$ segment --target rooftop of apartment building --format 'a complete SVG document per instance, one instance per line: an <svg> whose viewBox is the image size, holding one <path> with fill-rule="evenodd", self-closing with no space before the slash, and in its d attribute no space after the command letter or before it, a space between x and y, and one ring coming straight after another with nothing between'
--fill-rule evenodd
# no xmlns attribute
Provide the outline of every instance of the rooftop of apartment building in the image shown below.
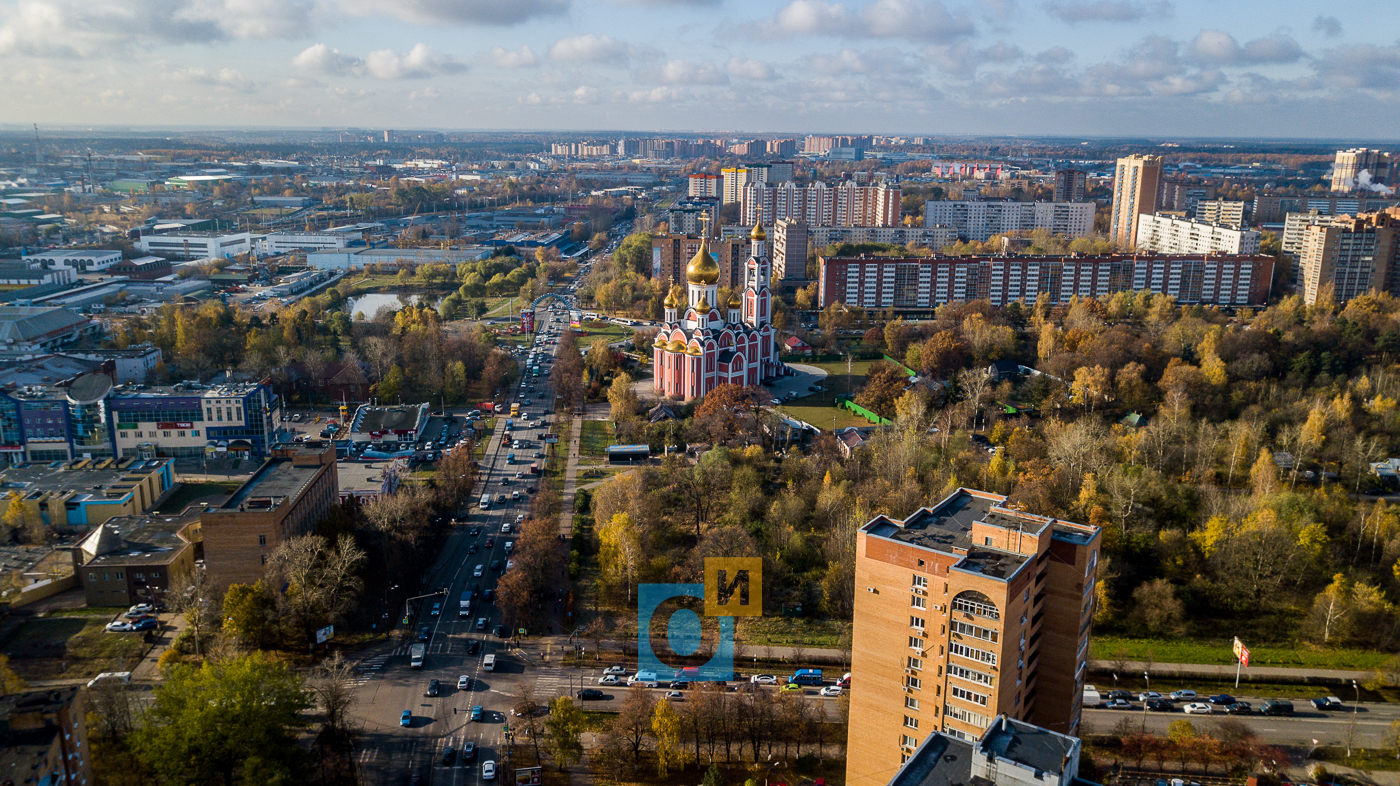
<svg viewBox="0 0 1400 786"><path fill-rule="evenodd" d="M44 463L31 463L0 470L0 492L17 492L26 496L34 492L76 493L81 495L73 501L94 498L111 498L125 496L133 485L169 463L171 459L155 459L143 460L127 458L98 460L82 459Z"/></svg>
<svg viewBox="0 0 1400 786"><path fill-rule="evenodd" d="M48 778L52 773L39 769L51 762L50 756L56 736L65 732L58 722L59 713L77 698L79 687L69 686L6 696L0 700L0 731L3 731L4 744L0 746L0 772L11 778L11 782L49 782Z"/></svg>
<svg viewBox="0 0 1400 786"><path fill-rule="evenodd" d="M377 491L382 485L387 476L392 470L393 460L383 460L379 461L337 461L337 482L341 492L358 492Z"/></svg>
<svg viewBox="0 0 1400 786"><path fill-rule="evenodd" d="M227 512L277 508L285 499L299 499L320 471L322 464L302 464L292 456L270 459L250 477L218 510L222 512ZM305 450L307 454L321 449L319 445Z"/></svg>
<svg viewBox="0 0 1400 786"><path fill-rule="evenodd" d="M79 547L84 553L84 566L151 564L165 564L190 542L179 534L191 524L197 524L200 518L196 515L183 517L145 516L124 516L109 519L79 541Z"/></svg>
<svg viewBox="0 0 1400 786"><path fill-rule="evenodd" d="M889 782L889 786L996 786L1002 779L995 777L1000 768L985 766L990 762L1004 766L1007 762L1032 771L1047 784L1059 783L1065 786L1094 786L1077 777L1077 773L1065 773L1067 765L1077 765L1078 739L1002 715L997 718L977 742L968 742L933 731ZM1019 783L1027 779L1006 779L1010 782ZM992 778L981 773L992 772Z"/></svg>
<svg viewBox="0 0 1400 786"><path fill-rule="evenodd" d="M1034 555L1035 543L1046 527L1052 528L1052 537L1080 544L1088 544L1095 537L1093 528L1018 511L1005 505L1006 497L985 492L960 489L931 508L920 508L903 521L879 515L861 528L868 536L899 542L961 558L953 567L999 579L1011 578ZM1031 555L972 543L971 535L974 525L979 523L1018 533L1027 538L1026 547L1032 550Z"/></svg>
<svg viewBox="0 0 1400 786"><path fill-rule="evenodd" d="M366 405L361 407L354 418L352 431L356 433L362 433L413 430L416 426L421 413L427 404L417 405L373 406Z"/></svg>
<svg viewBox="0 0 1400 786"><path fill-rule="evenodd" d="M203 397L240 397L259 389L260 382L236 382L206 385L192 382L177 383L171 386L138 384L122 385L116 386L116 395L126 398L145 398L180 396Z"/></svg>

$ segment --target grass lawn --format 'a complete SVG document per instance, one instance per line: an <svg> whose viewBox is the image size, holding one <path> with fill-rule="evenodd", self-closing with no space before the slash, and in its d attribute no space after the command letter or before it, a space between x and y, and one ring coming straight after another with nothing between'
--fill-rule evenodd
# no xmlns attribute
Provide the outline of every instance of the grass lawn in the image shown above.
<svg viewBox="0 0 1400 786"><path fill-rule="evenodd" d="M798 360L794 362L813 366L827 371L829 378L825 386L827 394L849 393L852 395L864 385L871 365L880 361L870 360L853 360L851 364L851 373L848 390L846 364L844 360L809 363Z"/></svg>
<svg viewBox="0 0 1400 786"><path fill-rule="evenodd" d="M52 610L44 613L44 618L81 617L104 617L104 622L110 620L120 613L127 611L127 606L89 606L78 608Z"/></svg>
<svg viewBox="0 0 1400 786"><path fill-rule="evenodd" d="M1400 758L1396 757L1394 749L1378 749L1352 748L1350 757L1347 756L1347 748L1343 746L1320 746L1312 754L1313 759L1368 771L1400 771Z"/></svg>
<svg viewBox="0 0 1400 786"><path fill-rule="evenodd" d="M613 343L624 340L630 340L635 334L636 328L605 322L598 321L594 322L584 322L579 330L580 333L588 333L577 338L580 348L588 347L599 342Z"/></svg>
<svg viewBox="0 0 1400 786"><path fill-rule="evenodd" d="M840 647L840 639L848 624L839 621L793 618L774 616L737 618L736 643L742 646L792 646L799 645L811 648L836 649Z"/></svg>
<svg viewBox="0 0 1400 786"><path fill-rule="evenodd" d="M1234 665L1234 659L1231 640L1208 641L1135 639L1096 635L1091 642L1090 659L1112 661L1120 651L1126 660L1135 661L1150 660L1155 663L1178 663ZM1392 658L1387 653L1356 649L1251 645L1251 665L1353 670L1374 670Z"/></svg>
<svg viewBox="0 0 1400 786"><path fill-rule="evenodd" d="M10 665L18 675L27 680L75 679L94 676L103 671L129 670L135 666L146 647L140 633L106 633L103 628L109 618L56 617L32 619L19 626L3 644L3 650L10 658Z"/></svg>
<svg viewBox="0 0 1400 786"><path fill-rule="evenodd" d="M158 513L169 514L178 513L191 503L199 499L212 496L229 496L242 484L238 482L185 482L170 495L158 508Z"/></svg>
<svg viewBox="0 0 1400 786"><path fill-rule="evenodd" d="M581 455L605 456L607 447L618 444L614 436L614 422L607 421L584 420L582 424L582 434L580 440L580 451Z"/></svg>
<svg viewBox="0 0 1400 786"><path fill-rule="evenodd" d="M820 429L855 427L864 427L874 425L869 421L849 410L833 406L832 401L835 394L827 391L796 399L779 406L778 410L791 417L805 421Z"/></svg>

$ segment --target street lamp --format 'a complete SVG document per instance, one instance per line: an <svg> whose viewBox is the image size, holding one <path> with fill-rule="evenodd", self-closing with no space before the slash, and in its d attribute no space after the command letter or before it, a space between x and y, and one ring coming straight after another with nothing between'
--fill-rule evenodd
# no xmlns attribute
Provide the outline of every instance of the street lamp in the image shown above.
<svg viewBox="0 0 1400 786"><path fill-rule="evenodd" d="M1349 725L1348 739L1347 743L1348 747L1347 754L1348 760L1351 755L1351 749L1355 735L1355 729L1360 700L1358 683L1354 679L1350 681L1356 693L1356 700L1353 706L1353 711L1351 721Z"/></svg>

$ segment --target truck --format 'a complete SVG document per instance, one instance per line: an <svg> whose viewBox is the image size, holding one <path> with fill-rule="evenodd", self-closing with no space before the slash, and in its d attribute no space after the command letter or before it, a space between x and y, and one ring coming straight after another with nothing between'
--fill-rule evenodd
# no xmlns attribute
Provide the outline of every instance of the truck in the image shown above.
<svg viewBox="0 0 1400 786"><path fill-rule="evenodd" d="M477 408L483 412L494 413L495 411L495 406L494 402L480 402Z"/></svg>
<svg viewBox="0 0 1400 786"><path fill-rule="evenodd" d="M413 643L410 648L410 662L411 668L422 668L424 664L424 660L426 652L426 643Z"/></svg>
<svg viewBox="0 0 1400 786"><path fill-rule="evenodd" d="M466 590L461 593L459 604L459 617L469 617L471 612L471 601L472 595L470 590Z"/></svg>
<svg viewBox="0 0 1400 786"><path fill-rule="evenodd" d="M1099 707L1102 703L1102 697L1095 685L1087 684L1083 686L1082 707Z"/></svg>
<svg viewBox="0 0 1400 786"><path fill-rule="evenodd" d="M530 474L540 474L539 462L535 462L530 464Z"/></svg>

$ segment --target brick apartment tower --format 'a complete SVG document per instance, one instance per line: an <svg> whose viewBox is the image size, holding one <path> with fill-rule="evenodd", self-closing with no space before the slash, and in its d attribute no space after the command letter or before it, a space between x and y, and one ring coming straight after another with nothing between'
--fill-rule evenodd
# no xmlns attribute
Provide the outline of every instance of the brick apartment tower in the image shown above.
<svg viewBox="0 0 1400 786"><path fill-rule="evenodd" d="M975 741L999 713L1071 736L1078 732L1100 540L1099 528L1024 513L1006 506L1004 496L961 488L932 508L922 508L903 521L880 516L860 528L857 541L852 675L846 780L849 786L883 786L926 736L934 730Z"/></svg>
<svg viewBox="0 0 1400 786"><path fill-rule="evenodd" d="M1116 162L1110 230L1110 238L1124 248L1135 249L1138 215L1155 213L1157 209L1162 178L1162 157L1136 154L1120 159Z"/></svg>

